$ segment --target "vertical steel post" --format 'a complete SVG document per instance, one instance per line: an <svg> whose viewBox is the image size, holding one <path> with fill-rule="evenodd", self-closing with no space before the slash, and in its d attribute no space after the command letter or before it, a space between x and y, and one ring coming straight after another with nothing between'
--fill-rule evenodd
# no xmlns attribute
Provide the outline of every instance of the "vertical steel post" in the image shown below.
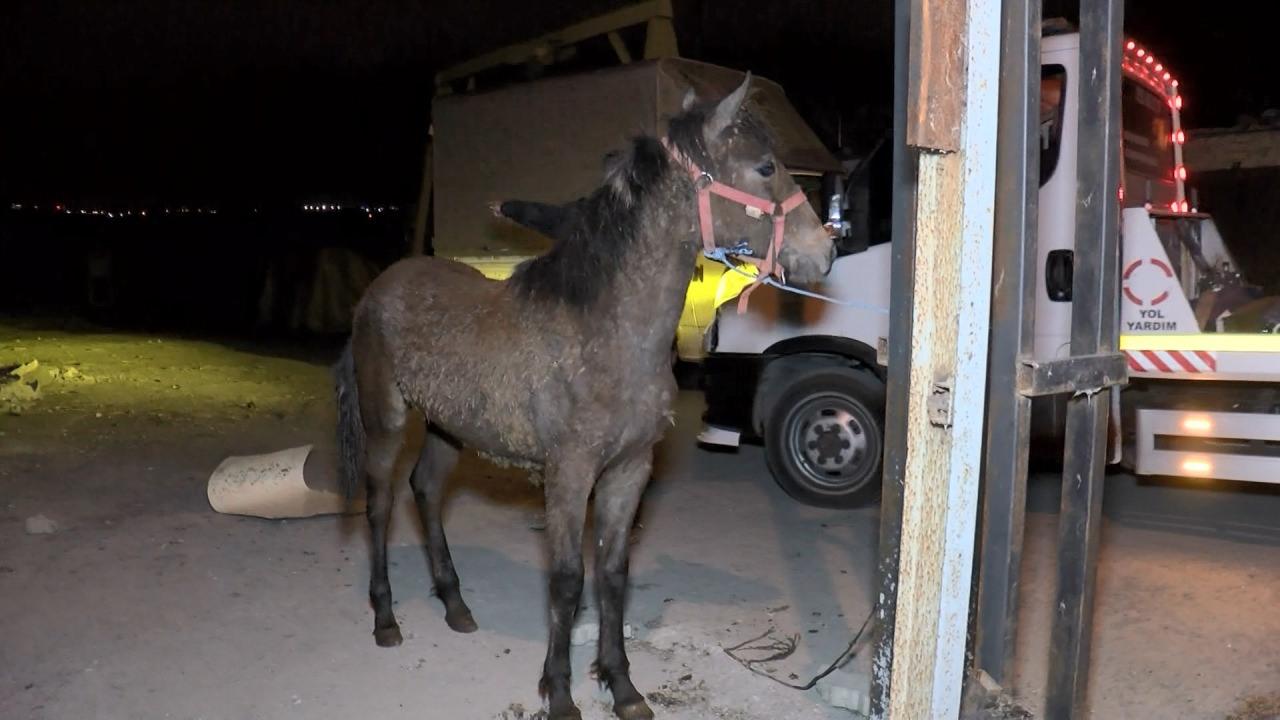
<svg viewBox="0 0 1280 720"><path fill-rule="evenodd" d="M1112 353L1116 345L1116 292L1119 249L1120 107L1123 0L1081 0L1080 13L1078 176L1072 320L1072 356ZM1047 717L1052 720L1083 717L1090 660L1093 607L1107 439L1108 393L1097 391L1077 394L1069 400L1066 426L1062 502L1059 524L1059 568L1049 670Z"/></svg>
<svg viewBox="0 0 1280 720"><path fill-rule="evenodd" d="M896 615L897 583L901 537L903 486L906 456L907 413L911 354L912 315L910 303L891 303L889 338L885 457L883 467L878 576L879 584L871 700L873 718L886 718L888 711ZM914 286L915 263L914 224L917 154L906 145L906 114L909 65L909 38L911 0L894 0L894 78L892 208L892 288L909 288Z"/></svg>
<svg viewBox="0 0 1280 720"><path fill-rule="evenodd" d="M1017 598L1024 527L1031 399L1018 391L1018 363L1032 355L1037 259L1041 13L1040 3L1006 0L1002 8L1002 41L996 193L992 308L982 520L975 648L975 663L997 682L1006 686L1016 633Z"/></svg>
<svg viewBox="0 0 1280 720"><path fill-rule="evenodd" d="M912 241L912 284L894 287L893 310L911 313L911 333L901 336L891 327L890 344L897 349L910 345L909 358L889 367L906 386L905 429L892 440L903 451L900 536L897 543L893 641L888 714L898 718L959 716L966 657L979 494L990 327L991 273L998 113L1000 0L912 0L905 143L916 152L915 232Z"/></svg>
<svg viewBox="0 0 1280 720"><path fill-rule="evenodd" d="M419 195L415 209L415 217L411 232L409 255L415 256L423 255L426 251L426 239L429 233L427 225L433 200L434 158L434 131L433 126L429 126L427 143L424 151L423 172Z"/></svg>

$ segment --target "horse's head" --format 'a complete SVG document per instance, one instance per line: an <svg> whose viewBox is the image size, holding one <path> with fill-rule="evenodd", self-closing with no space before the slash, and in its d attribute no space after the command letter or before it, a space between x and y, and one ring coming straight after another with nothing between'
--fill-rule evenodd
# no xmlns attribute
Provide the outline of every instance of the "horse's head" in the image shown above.
<svg viewBox="0 0 1280 720"><path fill-rule="evenodd" d="M678 156L695 175L695 186L709 190L714 244L728 250L749 248L751 257L766 259L774 252L789 281L807 283L825 276L835 255L834 242L815 211L775 154L772 136L744 105L751 77L750 73L733 93L713 104L699 105L691 89L684 99L684 112L670 120L669 141ZM781 248L775 247L778 223L781 227ZM708 220L703 216L704 235Z"/></svg>

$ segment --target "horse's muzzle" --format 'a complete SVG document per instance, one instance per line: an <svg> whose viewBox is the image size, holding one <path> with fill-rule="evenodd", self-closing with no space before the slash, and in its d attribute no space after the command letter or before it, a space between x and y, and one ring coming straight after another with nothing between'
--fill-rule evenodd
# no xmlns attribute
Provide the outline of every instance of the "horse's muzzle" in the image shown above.
<svg viewBox="0 0 1280 720"><path fill-rule="evenodd" d="M827 253L799 252L793 247L785 246L779 256L779 261L785 271L787 282L791 284L805 284L818 281L827 275L836 256L836 250L833 244L826 244Z"/></svg>

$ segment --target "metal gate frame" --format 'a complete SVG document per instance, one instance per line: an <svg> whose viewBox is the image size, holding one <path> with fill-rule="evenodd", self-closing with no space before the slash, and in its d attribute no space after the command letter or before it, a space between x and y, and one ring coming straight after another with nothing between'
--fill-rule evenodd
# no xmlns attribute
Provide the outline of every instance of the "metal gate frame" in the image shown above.
<svg viewBox="0 0 1280 720"><path fill-rule="evenodd" d="M1005 0L1001 12L1000 138L997 155L995 274L1004 278L993 289L982 524L976 612L973 617L975 666L1006 683L1014 646L1019 565L1023 535L1031 397L1068 394L1059 541L1058 584L1051 644L1047 710L1049 719L1082 717L1087 682L1111 387L1126 382L1127 368L1117 349L1120 159L1119 149L1123 0L1080 0L1080 96L1098 100L1080 103L1076 234L1070 359L1038 364L1031 360L1036 263L1040 2ZM891 314L885 456L880 538L878 633L873 663L872 716L886 718L890 703L902 530L912 326L910 304L896 303ZM915 277L916 163L906 144L908 69L913 0L895 0L893 231L894 237L892 284L898 288L913 288Z"/></svg>

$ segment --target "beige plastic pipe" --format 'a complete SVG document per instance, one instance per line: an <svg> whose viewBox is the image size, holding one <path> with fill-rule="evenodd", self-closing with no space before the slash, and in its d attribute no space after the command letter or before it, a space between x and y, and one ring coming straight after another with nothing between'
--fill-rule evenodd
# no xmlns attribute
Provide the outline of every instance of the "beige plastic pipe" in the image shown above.
<svg viewBox="0 0 1280 720"><path fill-rule="evenodd" d="M309 517L319 515L363 512L363 499L348 502L338 491L333 462L327 463L317 454L312 454L312 444L266 454L227 457L213 472L208 481L207 494L211 508L220 513L253 516L272 519Z"/></svg>

